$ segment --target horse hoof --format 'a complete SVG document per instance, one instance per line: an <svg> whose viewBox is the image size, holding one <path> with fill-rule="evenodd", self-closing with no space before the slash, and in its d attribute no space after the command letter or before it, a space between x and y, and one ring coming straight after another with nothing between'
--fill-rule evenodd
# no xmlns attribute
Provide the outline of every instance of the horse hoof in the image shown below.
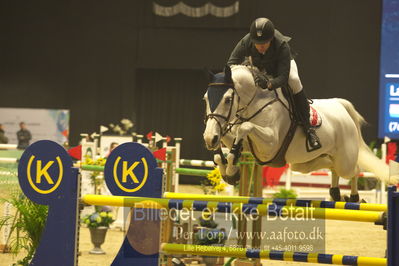
<svg viewBox="0 0 399 266"><path fill-rule="evenodd" d="M222 176L224 181L230 185L237 185L240 179L240 173L238 170L234 175L230 176Z"/></svg>
<svg viewBox="0 0 399 266"><path fill-rule="evenodd" d="M349 202L356 203L360 202L360 199L358 194L352 195L351 193L350 197L346 195L344 197L345 202Z"/></svg>
<svg viewBox="0 0 399 266"><path fill-rule="evenodd" d="M330 187L329 193L331 197L332 201L341 201L342 199L341 200L340 188L336 187L332 187L331 189Z"/></svg>

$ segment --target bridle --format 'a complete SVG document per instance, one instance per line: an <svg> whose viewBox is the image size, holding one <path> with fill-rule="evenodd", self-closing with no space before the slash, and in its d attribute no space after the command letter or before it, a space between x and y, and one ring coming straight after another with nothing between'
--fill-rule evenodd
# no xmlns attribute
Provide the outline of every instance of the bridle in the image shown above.
<svg viewBox="0 0 399 266"><path fill-rule="evenodd" d="M226 116L221 115L221 114L213 113L207 114L204 120L205 125L209 119L215 119L216 122L220 129L221 135L224 136L230 130L226 130L227 126L228 127L232 112L232 108L234 103L235 96L237 93L238 101L239 103L240 99L240 98L234 86L234 84L230 83L210 83L209 82L208 87L213 86L223 86L230 87L233 91L232 97L229 109L228 115ZM223 119L226 123L227 124L223 127L221 123L217 118L219 118Z"/></svg>
<svg viewBox="0 0 399 266"><path fill-rule="evenodd" d="M266 108L276 102L280 102L288 111L291 115L292 112L288 106L281 100L277 92L277 90L273 90L275 94L275 98L270 101L266 103L259 109L255 113L248 117L244 117L239 114L244 111L248 108L255 98L257 94L256 90L249 102L243 107L238 109L235 115L235 121L229 123L232 113L232 108L234 103L235 95L237 95L238 102L237 105L239 107L240 100L241 98L238 93L234 86L234 84L230 83L209 83L207 87L214 86L229 86L233 90L232 99L227 117L220 114L214 113L207 114L203 122L206 123L210 119L215 119L220 129L221 137L225 136L234 126L239 125L243 123L251 120L254 118ZM222 126L221 122L216 118L221 118L226 122L225 126Z"/></svg>

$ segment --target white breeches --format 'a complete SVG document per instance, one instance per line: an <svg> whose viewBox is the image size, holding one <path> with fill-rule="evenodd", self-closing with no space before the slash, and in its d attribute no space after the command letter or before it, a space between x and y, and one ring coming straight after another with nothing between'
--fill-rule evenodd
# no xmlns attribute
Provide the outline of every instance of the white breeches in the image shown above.
<svg viewBox="0 0 399 266"><path fill-rule="evenodd" d="M293 92L293 94L295 94L299 93L302 89L303 87L298 74L298 69L295 60L291 60L289 77L288 82L288 83L291 88Z"/></svg>

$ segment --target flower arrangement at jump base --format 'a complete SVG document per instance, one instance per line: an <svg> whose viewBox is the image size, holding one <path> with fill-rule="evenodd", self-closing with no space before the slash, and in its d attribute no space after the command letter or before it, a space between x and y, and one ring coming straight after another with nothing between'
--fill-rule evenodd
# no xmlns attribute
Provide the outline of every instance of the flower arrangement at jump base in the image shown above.
<svg viewBox="0 0 399 266"><path fill-rule="evenodd" d="M88 253L93 254L105 254L105 252L101 249L101 245L104 243L107 231L109 227L114 221L113 216L109 207L103 206L95 206L95 211L92 213L85 216L81 221L88 227L90 231L91 241L95 247ZM101 190L104 183L103 173L99 171L93 171L90 176L91 183L94 187L94 194L101 194ZM106 159L101 157L95 160L94 160L89 157L85 157L85 165L104 166L106 162Z"/></svg>
<svg viewBox="0 0 399 266"><path fill-rule="evenodd" d="M210 171L206 177L206 178L207 179L202 182L203 191L204 189L204 194L215 194L224 191L227 185L226 184L223 180L223 179L218 168L214 168L211 172Z"/></svg>
<svg viewBox="0 0 399 266"><path fill-rule="evenodd" d="M83 223L89 227L90 228L106 227L109 228L109 227L115 220L113 219L113 215L108 208L99 206L95 206L95 210L96 211L91 214L86 215L83 219Z"/></svg>
<svg viewBox="0 0 399 266"><path fill-rule="evenodd" d="M113 216L109 207L101 206L95 206L95 212L91 214L86 215L82 220L83 223L86 224L90 231L91 239L92 244L93 242L94 248L88 253L93 254L105 254L105 252L101 249L101 245L104 243L107 231L109 227L114 221Z"/></svg>

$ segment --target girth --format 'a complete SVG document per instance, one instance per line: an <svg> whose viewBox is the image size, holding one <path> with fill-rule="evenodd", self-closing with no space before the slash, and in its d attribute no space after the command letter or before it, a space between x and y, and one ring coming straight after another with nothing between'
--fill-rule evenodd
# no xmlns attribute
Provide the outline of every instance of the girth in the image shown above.
<svg viewBox="0 0 399 266"><path fill-rule="evenodd" d="M258 164L263 165L271 166L276 168L285 166L286 165L286 161L285 156L288 148L295 134L298 125L295 121L291 121L290 127L286 135L280 148L276 154L271 160L267 161L262 161L257 157L253 148L252 140L251 140L248 135L247 138L251 152L253 155Z"/></svg>

